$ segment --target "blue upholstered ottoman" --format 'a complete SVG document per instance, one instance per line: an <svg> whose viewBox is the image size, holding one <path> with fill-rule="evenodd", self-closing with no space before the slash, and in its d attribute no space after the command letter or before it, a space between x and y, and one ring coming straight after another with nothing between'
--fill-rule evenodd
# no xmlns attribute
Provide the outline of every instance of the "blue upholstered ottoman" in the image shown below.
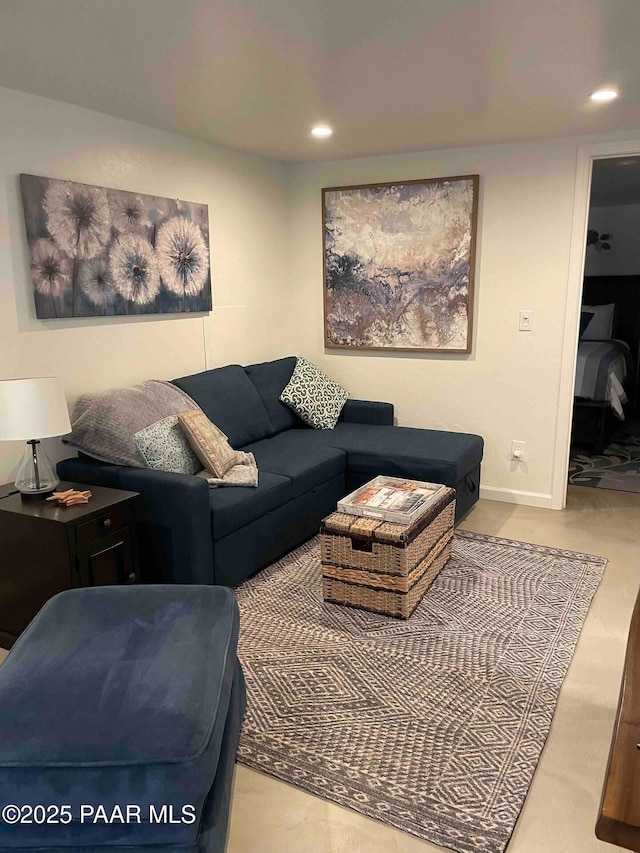
<svg viewBox="0 0 640 853"><path fill-rule="evenodd" d="M100 852L125 847L152 851L224 851L234 764L245 703L244 679L236 655L239 621L238 610L232 593L224 587L159 585L128 587L103 587L66 591L50 600L26 629L0 668L0 848L80 849Z"/></svg>

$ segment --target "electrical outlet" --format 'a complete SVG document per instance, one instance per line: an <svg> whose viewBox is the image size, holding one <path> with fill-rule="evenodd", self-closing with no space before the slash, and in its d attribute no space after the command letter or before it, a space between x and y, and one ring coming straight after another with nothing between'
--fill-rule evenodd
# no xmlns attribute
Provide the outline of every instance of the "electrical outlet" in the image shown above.
<svg viewBox="0 0 640 853"><path fill-rule="evenodd" d="M510 458L515 461L521 462L525 460L526 442L517 440L512 440L511 447L511 454Z"/></svg>

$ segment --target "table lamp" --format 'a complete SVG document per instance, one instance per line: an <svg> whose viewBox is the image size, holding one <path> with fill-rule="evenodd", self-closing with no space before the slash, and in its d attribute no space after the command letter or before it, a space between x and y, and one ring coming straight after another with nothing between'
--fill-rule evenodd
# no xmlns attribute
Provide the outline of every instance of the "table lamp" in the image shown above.
<svg viewBox="0 0 640 853"><path fill-rule="evenodd" d="M0 441L27 440L24 456L17 473L15 484L23 496L44 496L51 493L59 482L54 468L40 442L42 438L61 436L71 431L68 409L62 385L56 377L0 380Z"/></svg>

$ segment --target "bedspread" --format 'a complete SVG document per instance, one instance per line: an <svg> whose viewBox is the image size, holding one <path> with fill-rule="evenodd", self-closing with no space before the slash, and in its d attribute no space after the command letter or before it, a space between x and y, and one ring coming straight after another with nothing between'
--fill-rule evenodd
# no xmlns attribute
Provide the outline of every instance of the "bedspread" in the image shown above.
<svg viewBox="0 0 640 853"><path fill-rule="evenodd" d="M628 346L622 342L613 340L601 341L583 341L579 341L575 386L574 393L576 397L597 401L607 401L618 419L625 420L623 405L628 401L623 385L627 375Z"/></svg>

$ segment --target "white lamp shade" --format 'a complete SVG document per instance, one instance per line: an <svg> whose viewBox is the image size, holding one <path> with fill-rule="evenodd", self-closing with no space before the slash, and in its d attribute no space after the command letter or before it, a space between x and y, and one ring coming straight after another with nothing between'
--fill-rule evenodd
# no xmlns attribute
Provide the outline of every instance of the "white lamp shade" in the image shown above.
<svg viewBox="0 0 640 853"><path fill-rule="evenodd" d="M38 439L63 435L71 431L68 409L62 385L56 377L7 380L0 380L0 440L4 441Z"/></svg>

